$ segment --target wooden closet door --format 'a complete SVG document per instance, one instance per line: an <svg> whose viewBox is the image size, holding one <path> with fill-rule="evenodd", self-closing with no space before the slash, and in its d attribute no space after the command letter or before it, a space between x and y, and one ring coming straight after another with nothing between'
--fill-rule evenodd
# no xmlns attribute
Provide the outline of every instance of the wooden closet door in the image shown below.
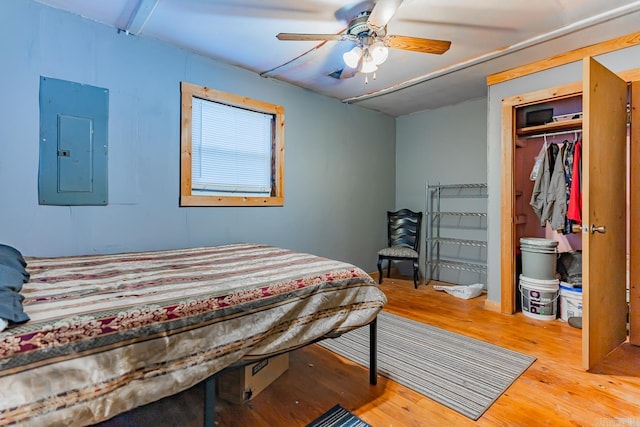
<svg viewBox="0 0 640 427"><path fill-rule="evenodd" d="M631 137L630 150L630 217L628 222L630 226L629 230L630 242L630 260L629 264L630 276L630 309L629 342L634 345L640 345L640 231L639 227L640 221L640 81L634 81L631 85L631 128L630 133Z"/></svg>
<svg viewBox="0 0 640 427"><path fill-rule="evenodd" d="M583 325L582 337L583 351L583 368L590 369L626 339L627 306L626 301L626 124L627 83L592 58L585 58L583 65L583 144L582 148L583 164L582 190L583 194L582 218L583 226ZM596 232L597 227L606 227L606 233Z"/></svg>

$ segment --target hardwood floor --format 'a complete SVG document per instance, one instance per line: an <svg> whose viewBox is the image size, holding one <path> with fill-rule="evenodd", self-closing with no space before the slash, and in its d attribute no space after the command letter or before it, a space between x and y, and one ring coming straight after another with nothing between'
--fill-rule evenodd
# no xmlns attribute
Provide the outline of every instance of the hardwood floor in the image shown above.
<svg viewBox="0 0 640 427"><path fill-rule="evenodd" d="M427 426L634 426L640 426L640 348L625 343L590 373L581 369L581 332L560 321L542 321L528 318L519 313L512 316L491 312L484 309L485 296L464 300L433 290L433 286L421 284L416 290L410 280L385 279L381 286L388 298L387 311L537 357L536 362L475 422L407 388L381 377L377 386L369 386L367 370L315 344L291 353L289 370L246 405L234 405L218 399L216 413L218 426L303 426L337 403L352 411L374 427ZM197 386L184 392L127 413L101 424L105 427L126 426L202 426L202 386Z"/></svg>

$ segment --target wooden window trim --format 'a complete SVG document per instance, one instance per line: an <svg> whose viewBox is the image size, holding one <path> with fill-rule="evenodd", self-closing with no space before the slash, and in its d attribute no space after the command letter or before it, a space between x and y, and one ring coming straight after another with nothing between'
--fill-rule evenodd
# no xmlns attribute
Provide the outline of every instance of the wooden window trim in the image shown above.
<svg viewBox="0 0 640 427"><path fill-rule="evenodd" d="M253 99L181 81L181 169L180 206L284 206L284 107ZM192 195L192 129L192 101L193 97L199 98L273 115L275 116L275 124L273 146L272 150L274 163L272 172L275 176L272 195L268 197Z"/></svg>

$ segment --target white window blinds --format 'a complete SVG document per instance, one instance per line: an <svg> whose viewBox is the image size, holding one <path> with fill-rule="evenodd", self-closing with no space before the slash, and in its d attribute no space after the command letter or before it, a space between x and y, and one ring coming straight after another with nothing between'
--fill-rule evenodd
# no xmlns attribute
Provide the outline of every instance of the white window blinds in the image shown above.
<svg viewBox="0 0 640 427"><path fill-rule="evenodd" d="M273 127L273 115L272 115L193 97L192 102L192 188L193 194L246 195L250 196L269 195L271 191L271 183Z"/></svg>

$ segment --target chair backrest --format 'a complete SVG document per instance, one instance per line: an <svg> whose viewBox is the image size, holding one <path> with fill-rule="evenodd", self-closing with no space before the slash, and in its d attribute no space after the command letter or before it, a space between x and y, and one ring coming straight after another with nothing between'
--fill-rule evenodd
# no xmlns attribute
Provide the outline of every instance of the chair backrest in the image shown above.
<svg viewBox="0 0 640 427"><path fill-rule="evenodd" d="M402 209L395 212L387 211L388 239L388 246L402 246L409 247L416 251L419 251L420 241L420 236L422 217L422 212L414 212L408 209Z"/></svg>

